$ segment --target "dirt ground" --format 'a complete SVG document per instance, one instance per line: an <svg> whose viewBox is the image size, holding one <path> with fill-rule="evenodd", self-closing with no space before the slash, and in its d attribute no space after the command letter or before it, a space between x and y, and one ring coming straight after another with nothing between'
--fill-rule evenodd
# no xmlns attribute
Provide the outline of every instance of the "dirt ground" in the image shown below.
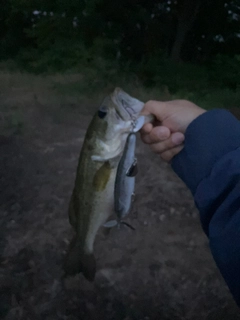
<svg viewBox="0 0 240 320"><path fill-rule="evenodd" d="M51 320L55 319L72 320L139 320L222 319L235 320L240 319L240 314L211 256L208 245L208 241L201 228L197 211L194 205L191 194L170 168L138 140L137 154L139 166L134 207L127 221L135 227L135 232L124 226L120 229L112 229L108 235L101 228L95 242L95 254L97 261L97 272L95 281L91 284L80 275L61 282L62 270L62 261L73 232L68 222L67 209L73 186L78 158L85 132L92 115L92 110L98 106L93 102L83 106L75 102L58 103L52 110L32 89L22 90L20 104L25 106L24 113L24 133L2 134L0 138L0 177L1 181L0 204L0 230L1 234L0 249L0 319L11 320ZM13 86L11 90L0 93L0 103L6 106L13 97L16 104L19 88Z"/></svg>

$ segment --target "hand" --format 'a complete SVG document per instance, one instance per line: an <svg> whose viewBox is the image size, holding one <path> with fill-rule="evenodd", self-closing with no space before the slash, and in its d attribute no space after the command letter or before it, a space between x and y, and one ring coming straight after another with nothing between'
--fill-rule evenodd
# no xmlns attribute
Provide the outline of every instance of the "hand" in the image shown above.
<svg viewBox="0 0 240 320"><path fill-rule="evenodd" d="M174 100L166 102L150 101L146 103L142 112L144 114L154 114L157 120L153 123L147 123L141 130L141 135L143 142L150 144L151 149L156 153L160 154L162 159L168 162L183 149L183 143L185 138L184 134L189 124L200 115L207 111L186 100Z"/></svg>

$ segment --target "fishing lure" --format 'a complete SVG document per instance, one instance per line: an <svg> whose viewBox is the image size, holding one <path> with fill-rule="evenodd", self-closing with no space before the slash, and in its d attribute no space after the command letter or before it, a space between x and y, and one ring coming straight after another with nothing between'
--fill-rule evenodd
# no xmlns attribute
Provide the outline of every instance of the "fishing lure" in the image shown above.
<svg viewBox="0 0 240 320"><path fill-rule="evenodd" d="M137 119L132 118L132 133L130 133L127 139L121 159L118 165L115 182L114 191L114 209L118 219L110 220L104 224L104 226L110 228L124 224L134 230L134 228L129 224L123 221L130 211L134 199L135 181L135 177L138 172L137 160L135 155L136 145L136 136L135 132L139 131L145 123L154 119L153 115L141 116Z"/></svg>
<svg viewBox="0 0 240 320"><path fill-rule="evenodd" d="M133 229L135 229L132 226L121 220L129 213L134 197L135 181L135 177L138 171L137 166L137 159L135 158L136 140L136 135L132 132L128 137L125 146L121 159L118 166L115 183L114 190L114 210L117 216L117 219L108 221L104 226L110 228L115 226L119 226L120 224L124 224Z"/></svg>

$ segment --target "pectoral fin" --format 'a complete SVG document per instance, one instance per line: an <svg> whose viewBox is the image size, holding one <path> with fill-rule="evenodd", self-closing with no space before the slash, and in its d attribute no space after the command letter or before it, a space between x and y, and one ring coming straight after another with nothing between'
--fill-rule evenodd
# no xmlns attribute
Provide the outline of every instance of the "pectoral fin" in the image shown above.
<svg viewBox="0 0 240 320"><path fill-rule="evenodd" d="M106 228L112 228L118 225L118 221L116 220L110 220L108 221L102 225Z"/></svg>
<svg viewBox="0 0 240 320"><path fill-rule="evenodd" d="M112 228L118 226L119 228L121 224L125 225L131 229L134 230L136 229L131 225L128 223L124 221L110 220L103 225L106 228Z"/></svg>
<svg viewBox="0 0 240 320"><path fill-rule="evenodd" d="M93 182L93 186L94 190L99 191L103 191L105 188L109 180L111 174L111 170L112 170L111 166L109 162L105 162L99 169L95 174L94 177Z"/></svg>

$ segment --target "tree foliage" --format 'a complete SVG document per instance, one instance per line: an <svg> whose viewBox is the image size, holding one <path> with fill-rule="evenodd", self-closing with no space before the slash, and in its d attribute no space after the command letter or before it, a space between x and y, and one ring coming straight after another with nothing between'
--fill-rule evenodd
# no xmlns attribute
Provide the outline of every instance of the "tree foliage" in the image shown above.
<svg viewBox="0 0 240 320"><path fill-rule="evenodd" d="M155 61L157 57L168 58L176 62L208 63L220 54L233 57L240 52L240 0L217 0L213 1L201 0L167 0L163 1L147 0L73 0L69 1L59 0L2 0L0 15L0 37L1 41L0 58L21 57L21 61L35 65L43 65L47 63L57 68L66 65L72 66L80 61L88 62L100 57L126 63L145 64L151 59Z"/></svg>

